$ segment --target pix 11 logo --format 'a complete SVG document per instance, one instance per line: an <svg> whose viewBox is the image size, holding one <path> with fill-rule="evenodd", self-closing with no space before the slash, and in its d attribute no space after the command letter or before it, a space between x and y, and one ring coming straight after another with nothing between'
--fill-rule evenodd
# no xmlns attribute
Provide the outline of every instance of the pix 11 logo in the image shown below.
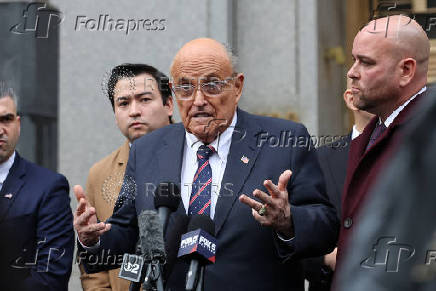
<svg viewBox="0 0 436 291"><path fill-rule="evenodd" d="M38 2L33 2L28 4L26 8L23 11L20 22L12 26L10 29L11 32L19 35L26 34L33 34L37 38L48 38L50 30L54 27L58 25L62 22L64 18L62 13L56 10L48 8L46 3Z"/></svg>

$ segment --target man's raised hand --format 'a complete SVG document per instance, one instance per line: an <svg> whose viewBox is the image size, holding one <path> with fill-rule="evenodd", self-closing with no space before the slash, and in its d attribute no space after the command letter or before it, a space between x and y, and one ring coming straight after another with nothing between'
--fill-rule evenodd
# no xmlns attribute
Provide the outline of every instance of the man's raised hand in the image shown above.
<svg viewBox="0 0 436 291"><path fill-rule="evenodd" d="M263 184L270 194L268 194L258 189L253 190L253 196L261 201L260 202L253 199L244 194L239 197L239 200L252 208L252 213L255 219L263 226L270 226L278 232L287 238L291 238L294 236L293 225L291 216L287 185L291 177L292 173L290 170L286 170L280 175L277 186L270 180L265 180Z"/></svg>
<svg viewBox="0 0 436 291"><path fill-rule="evenodd" d="M97 222L97 220L95 208L90 205L86 197L83 188L79 185L73 186L73 191L75 195L78 202L78 205L74 214L74 227L78 235L79 240L84 246L91 247L98 243L100 236L111 228L111 225L104 222Z"/></svg>

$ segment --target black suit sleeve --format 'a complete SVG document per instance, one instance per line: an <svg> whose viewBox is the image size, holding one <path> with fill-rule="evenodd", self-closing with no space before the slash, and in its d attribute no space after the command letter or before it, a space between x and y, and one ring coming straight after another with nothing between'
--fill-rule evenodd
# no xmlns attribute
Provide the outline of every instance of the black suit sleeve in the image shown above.
<svg viewBox="0 0 436 291"><path fill-rule="evenodd" d="M300 125L296 132L296 137L300 140L305 140L306 143L296 143L293 149L293 158L291 162L291 168L292 174L290 182L288 184L288 189L295 237L291 248L286 244L278 240L278 247L279 255L282 259L287 260L294 256L299 258L323 255L332 251L336 244L339 228L339 223L335 209L329 201L325 193L325 187L323 178L310 136L304 126Z"/></svg>

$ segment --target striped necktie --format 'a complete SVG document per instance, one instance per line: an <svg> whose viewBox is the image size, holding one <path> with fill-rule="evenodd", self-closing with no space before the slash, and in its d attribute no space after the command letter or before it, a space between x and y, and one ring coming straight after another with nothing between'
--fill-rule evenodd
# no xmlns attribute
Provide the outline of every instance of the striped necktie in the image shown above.
<svg viewBox="0 0 436 291"><path fill-rule="evenodd" d="M189 205L188 214L191 215L201 214L210 215L211 194L212 182L212 171L211 167L209 163L209 158L216 150L211 146L201 145L197 152L198 168L195 174L192 185L192 190Z"/></svg>

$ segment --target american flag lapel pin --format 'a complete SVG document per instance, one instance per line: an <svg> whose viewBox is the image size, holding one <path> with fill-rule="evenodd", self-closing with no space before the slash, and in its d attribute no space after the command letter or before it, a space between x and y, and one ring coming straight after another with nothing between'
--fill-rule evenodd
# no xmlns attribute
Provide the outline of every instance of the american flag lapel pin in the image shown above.
<svg viewBox="0 0 436 291"><path fill-rule="evenodd" d="M241 160L244 164L248 164L249 160L246 156L242 156L241 159Z"/></svg>
<svg viewBox="0 0 436 291"><path fill-rule="evenodd" d="M5 194L4 197L10 199L11 199L13 195L10 193L9 194Z"/></svg>

